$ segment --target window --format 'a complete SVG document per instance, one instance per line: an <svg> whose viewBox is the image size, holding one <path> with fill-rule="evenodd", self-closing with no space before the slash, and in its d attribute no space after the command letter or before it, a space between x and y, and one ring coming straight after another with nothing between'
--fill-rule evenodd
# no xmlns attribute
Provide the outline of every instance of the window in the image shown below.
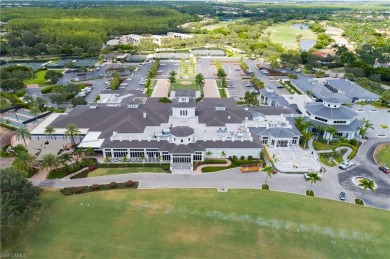
<svg viewBox="0 0 390 259"><path fill-rule="evenodd" d="M310 116L311 116L311 113L308 111L305 112Z"/></svg>
<svg viewBox="0 0 390 259"><path fill-rule="evenodd" d="M279 147L288 147L288 140L278 140L276 146Z"/></svg>
<svg viewBox="0 0 390 259"><path fill-rule="evenodd" d="M183 143L183 139L181 139L181 143Z"/></svg>
<svg viewBox="0 0 390 259"><path fill-rule="evenodd" d="M320 121L327 122L329 121L326 119L324 119L320 117L315 117L315 119Z"/></svg>
<svg viewBox="0 0 390 259"><path fill-rule="evenodd" d="M297 144L298 142L298 138L296 137L295 136L292 140L292 144Z"/></svg>
<svg viewBox="0 0 390 259"><path fill-rule="evenodd" d="M188 138L188 142L189 141L192 139Z"/></svg>
<svg viewBox="0 0 390 259"><path fill-rule="evenodd" d="M334 121L334 124L346 124L346 121Z"/></svg>

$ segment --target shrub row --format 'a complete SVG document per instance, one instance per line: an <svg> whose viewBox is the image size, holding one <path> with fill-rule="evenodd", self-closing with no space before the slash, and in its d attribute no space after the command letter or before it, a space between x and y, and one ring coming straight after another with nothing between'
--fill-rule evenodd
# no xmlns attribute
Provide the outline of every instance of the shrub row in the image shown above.
<svg viewBox="0 0 390 259"><path fill-rule="evenodd" d="M11 130L15 130L18 128L11 125L1 122L0 121L0 126Z"/></svg>
<svg viewBox="0 0 390 259"><path fill-rule="evenodd" d="M83 168L88 167L92 165L95 165L95 167L97 163L95 159L93 159L87 158L89 159L84 159L80 161L76 161L76 162L70 165L67 165L61 168L52 170L49 174L47 178L48 179L55 179L62 178L78 171L82 169Z"/></svg>
<svg viewBox="0 0 390 259"><path fill-rule="evenodd" d="M302 94L302 92L295 87L291 82L292 81L287 81L286 84L298 94Z"/></svg>
<svg viewBox="0 0 390 259"><path fill-rule="evenodd" d="M98 168L97 167L94 163L93 165L89 165L86 170L83 171L70 177L70 179L75 179L84 178L88 177L88 174L92 171L93 171Z"/></svg>
<svg viewBox="0 0 390 259"><path fill-rule="evenodd" d="M161 167L163 170L168 171L170 168L170 164L164 163L160 164L156 163L101 163L96 165L98 166L96 167L103 168L115 168L134 167Z"/></svg>
<svg viewBox="0 0 390 259"><path fill-rule="evenodd" d="M42 95L43 94L51 93L54 87L55 86L46 86L48 87L44 87L41 91Z"/></svg>
<svg viewBox="0 0 390 259"><path fill-rule="evenodd" d="M226 160L220 159L205 159L203 163L206 164L226 164Z"/></svg>
<svg viewBox="0 0 390 259"><path fill-rule="evenodd" d="M96 191L106 190L115 189L121 189L138 188L138 182L136 181L128 180L130 181L120 183L114 182L112 182L108 184L96 184L89 186L69 187L61 189L60 190L61 193L65 195L69 195L86 193Z"/></svg>
<svg viewBox="0 0 390 259"><path fill-rule="evenodd" d="M242 69L246 71L250 69L249 68L247 64L246 64L242 58L240 60L240 65Z"/></svg>
<svg viewBox="0 0 390 259"><path fill-rule="evenodd" d="M260 89L263 89L264 87L264 83L260 80L257 78L256 77L253 73L251 76L253 84Z"/></svg>

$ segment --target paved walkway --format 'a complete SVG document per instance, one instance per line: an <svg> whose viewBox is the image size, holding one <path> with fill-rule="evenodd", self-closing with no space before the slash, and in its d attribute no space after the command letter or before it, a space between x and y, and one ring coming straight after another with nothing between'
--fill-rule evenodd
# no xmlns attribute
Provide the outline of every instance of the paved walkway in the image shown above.
<svg viewBox="0 0 390 259"><path fill-rule="evenodd" d="M217 85L216 81L213 79L205 79L205 84L203 89L204 93L204 97L207 98L216 98L220 97L220 96Z"/></svg>
<svg viewBox="0 0 390 259"><path fill-rule="evenodd" d="M192 172L195 173L202 173L202 169L205 167L227 167L231 165L231 161L228 159L222 159L226 161L226 163L224 164L207 164L201 165L194 171Z"/></svg>
<svg viewBox="0 0 390 259"><path fill-rule="evenodd" d="M151 97L168 97L169 89L169 81L166 79L157 79L157 81L152 94Z"/></svg>
<svg viewBox="0 0 390 259"><path fill-rule="evenodd" d="M353 149L347 146L341 146L337 148L336 147L335 151L338 151L342 149L347 149L347 151L343 156L343 161L348 160L348 156L353 152ZM334 151L332 150L315 150L313 146L313 139L310 139L308 143L308 146L310 150L316 152L317 154L326 153L330 153Z"/></svg>

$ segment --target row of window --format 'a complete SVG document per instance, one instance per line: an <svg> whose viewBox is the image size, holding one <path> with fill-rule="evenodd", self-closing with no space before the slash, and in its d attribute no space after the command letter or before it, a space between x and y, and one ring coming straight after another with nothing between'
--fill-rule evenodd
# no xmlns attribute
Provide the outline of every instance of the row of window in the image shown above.
<svg viewBox="0 0 390 259"><path fill-rule="evenodd" d="M324 119L320 117L315 117L315 119L320 121L327 122L329 121L326 119Z"/></svg>
<svg viewBox="0 0 390 259"><path fill-rule="evenodd" d="M188 116L188 111L186 110L180 110L180 116Z"/></svg>
<svg viewBox="0 0 390 259"><path fill-rule="evenodd" d="M337 124L344 124L347 122L345 121L335 121L332 123Z"/></svg>

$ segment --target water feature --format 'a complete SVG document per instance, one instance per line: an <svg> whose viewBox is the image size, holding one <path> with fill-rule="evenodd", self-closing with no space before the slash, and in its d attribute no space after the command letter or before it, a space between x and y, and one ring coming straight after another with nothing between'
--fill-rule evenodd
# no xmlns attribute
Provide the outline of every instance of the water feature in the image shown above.
<svg viewBox="0 0 390 259"><path fill-rule="evenodd" d="M304 51L307 51L312 48L316 44L317 40L313 39L302 39L300 43L300 49Z"/></svg>
<svg viewBox="0 0 390 259"><path fill-rule="evenodd" d="M307 30L309 29L309 25L300 23L297 23L292 26L292 27L297 30Z"/></svg>

